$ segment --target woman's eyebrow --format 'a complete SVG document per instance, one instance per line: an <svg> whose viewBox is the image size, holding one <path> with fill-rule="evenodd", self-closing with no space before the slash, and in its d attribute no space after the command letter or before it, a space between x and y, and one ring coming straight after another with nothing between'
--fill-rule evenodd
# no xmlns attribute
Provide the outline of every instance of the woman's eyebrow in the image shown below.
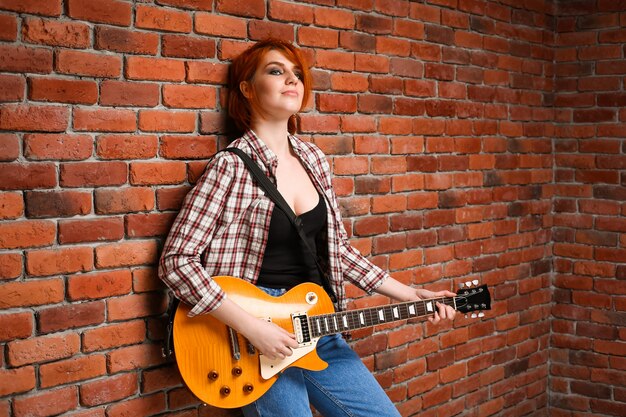
<svg viewBox="0 0 626 417"><path fill-rule="evenodd" d="M271 65L277 65L282 67L284 68L287 66L283 63L278 61L271 61L265 65L265 69L266 68ZM296 65L294 65L293 68L295 70L301 70L300 66Z"/></svg>

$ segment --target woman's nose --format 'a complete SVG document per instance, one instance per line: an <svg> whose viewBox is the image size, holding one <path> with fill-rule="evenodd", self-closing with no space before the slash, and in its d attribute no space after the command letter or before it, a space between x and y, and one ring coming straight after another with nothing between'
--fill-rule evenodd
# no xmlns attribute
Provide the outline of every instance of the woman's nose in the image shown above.
<svg viewBox="0 0 626 417"><path fill-rule="evenodd" d="M288 70L287 75L288 73L286 82L289 84L293 84L297 83L298 79L298 77L293 72L289 71Z"/></svg>

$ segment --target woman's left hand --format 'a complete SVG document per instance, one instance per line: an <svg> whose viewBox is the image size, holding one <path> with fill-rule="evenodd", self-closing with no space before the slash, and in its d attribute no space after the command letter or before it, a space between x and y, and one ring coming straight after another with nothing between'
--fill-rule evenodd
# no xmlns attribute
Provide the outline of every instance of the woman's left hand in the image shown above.
<svg viewBox="0 0 626 417"><path fill-rule="evenodd" d="M453 320L455 316L456 311L450 306L439 302L436 303L437 308L433 316L427 319L433 324L438 324L442 320ZM441 291L435 292L423 289L415 289L415 292L418 298L423 300L436 298L447 297L453 297L457 295L449 291Z"/></svg>

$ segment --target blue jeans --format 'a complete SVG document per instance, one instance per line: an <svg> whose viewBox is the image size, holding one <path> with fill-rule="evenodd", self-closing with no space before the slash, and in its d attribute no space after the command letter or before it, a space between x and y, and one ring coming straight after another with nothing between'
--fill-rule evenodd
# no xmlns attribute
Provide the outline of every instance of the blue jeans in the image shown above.
<svg viewBox="0 0 626 417"><path fill-rule="evenodd" d="M323 371L310 371L294 367L286 369L270 389L258 400L244 407L242 411L245 417L312 417L310 403L325 417L400 417L399 413L387 395L361 360L340 335L323 336L317 343L317 354L330 365ZM262 289L271 295L280 295L285 290Z"/></svg>

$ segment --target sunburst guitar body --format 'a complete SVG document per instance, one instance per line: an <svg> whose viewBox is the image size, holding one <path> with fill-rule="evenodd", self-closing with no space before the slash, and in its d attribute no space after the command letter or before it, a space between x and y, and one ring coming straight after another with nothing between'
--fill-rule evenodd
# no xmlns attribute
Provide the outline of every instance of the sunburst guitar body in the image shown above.
<svg viewBox="0 0 626 417"><path fill-rule="evenodd" d="M490 309L490 297L486 286L461 290L457 296L403 303L336 313L332 301L320 286L310 283L300 284L279 297L270 296L250 283L234 277L213 277L229 298L253 316L270 321L296 335L298 346L291 355L282 360L271 360L257 351L245 338L210 315L206 314L188 318L190 307L181 302L176 311L173 324L174 348L177 365L185 384L203 402L221 408L238 408L253 402L269 390L284 369L294 366L310 370L322 370L328 366L317 354L315 348L320 337L390 322L434 314L435 302L445 303L458 310L467 312Z"/></svg>

